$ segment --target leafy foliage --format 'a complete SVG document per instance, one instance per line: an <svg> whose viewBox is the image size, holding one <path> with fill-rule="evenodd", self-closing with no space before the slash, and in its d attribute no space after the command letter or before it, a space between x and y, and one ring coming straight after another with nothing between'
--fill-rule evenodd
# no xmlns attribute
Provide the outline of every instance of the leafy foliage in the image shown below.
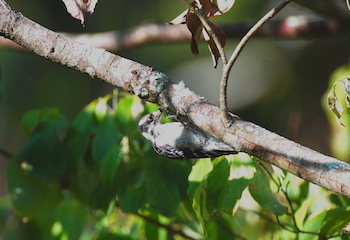
<svg viewBox="0 0 350 240"><path fill-rule="evenodd" d="M212 239L257 239L264 235L266 239L313 239L340 236L342 230L350 220L349 199L327 192L278 169L274 169L255 160L244 154L232 157L222 157L214 159L200 159L194 163L189 160L178 161L166 159L156 154L149 143L140 134L136 128L138 119L147 112L157 110L154 105L142 103L139 99L130 95L120 96L109 94L90 103L70 122L55 109L31 110L23 117L22 126L28 138L18 153L7 166L8 188L14 209L19 218L11 218L4 233L4 239L27 239L27 236L35 236L39 239ZM1 216L10 219L9 206L0 204ZM109 102L116 103L111 109Z"/></svg>

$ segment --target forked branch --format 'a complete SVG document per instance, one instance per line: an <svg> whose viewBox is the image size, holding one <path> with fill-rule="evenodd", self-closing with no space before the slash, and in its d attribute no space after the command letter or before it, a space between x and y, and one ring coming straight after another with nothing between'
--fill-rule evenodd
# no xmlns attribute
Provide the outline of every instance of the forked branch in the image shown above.
<svg viewBox="0 0 350 240"><path fill-rule="evenodd" d="M210 36L214 41L219 52L223 63L222 76L220 84L220 100L219 98L222 119L225 123L229 123L228 119L227 96L227 88L229 75L233 66L239 55L248 41L257 30L264 24L274 16L288 4L292 0L283 0L275 7L271 10L256 23L245 35L238 44L230 58L230 60L228 61L224 50L218 38L205 17L186 0L181 0L187 7L190 10L196 14L202 23L204 27Z"/></svg>

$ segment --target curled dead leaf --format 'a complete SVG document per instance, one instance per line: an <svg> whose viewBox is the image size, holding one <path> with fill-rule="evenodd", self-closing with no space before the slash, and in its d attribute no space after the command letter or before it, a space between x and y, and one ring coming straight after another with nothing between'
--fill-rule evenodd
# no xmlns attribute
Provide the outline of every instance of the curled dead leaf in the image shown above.
<svg viewBox="0 0 350 240"><path fill-rule="evenodd" d="M81 24L84 25L88 18L93 13L98 0L62 0L65 5L68 12L71 16L81 21Z"/></svg>
<svg viewBox="0 0 350 240"><path fill-rule="evenodd" d="M219 52L218 47L215 42L207 32L202 23L194 11L186 10L179 15L169 23L173 25L182 24L186 23L188 28L192 35L191 44L191 52L196 55L199 55L198 45L200 38L202 34L207 44L213 60L214 67L216 67L220 56ZM191 3L192 7L202 14L205 19L216 16L228 11L234 4L234 0L196 0ZM225 36L222 32L220 28L213 23L208 20L206 21L218 39L222 48L224 47L226 43ZM220 4L220 6L217 5Z"/></svg>

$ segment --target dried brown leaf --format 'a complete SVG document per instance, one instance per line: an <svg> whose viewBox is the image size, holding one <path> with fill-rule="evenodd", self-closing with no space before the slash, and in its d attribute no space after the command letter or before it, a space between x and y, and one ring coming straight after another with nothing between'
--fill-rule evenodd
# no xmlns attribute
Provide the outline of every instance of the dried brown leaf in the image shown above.
<svg viewBox="0 0 350 240"><path fill-rule="evenodd" d="M214 68L216 68L218 63L218 60L220 56L220 53L214 41L204 29L203 32L204 40L207 42L209 50L211 54L213 62ZM220 28L215 25L215 24L209 21L208 22L208 23L214 32L218 39L220 43L221 47L224 47L226 43L225 35L222 32Z"/></svg>
<svg viewBox="0 0 350 240"><path fill-rule="evenodd" d="M216 68L218 63L218 58L219 60L220 55L219 51L213 39L210 38L207 42L209 51L210 51L213 63L214 68ZM205 35L208 33L202 33Z"/></svg>
<svg viewBox="0 0 350 240"><path fill-rule="evenodd" d="M200 20L194 12L189 11L187 15L186 16L186 20L187 26L190 31L192 35L191 46L191 50L193 54L198 55L199 51L198 48L198 44L200 39L203 28L203 26Z"/></svg>
<svg viewBox="0 0 350 240"><path fill-rule="evenodd" d="M89 16L93 13L98 0L62 0L64 3L66 7L69 14L73 17L81 21L81 24L84 25Z"/></svg>
<svg viewBox="0 0 350 240"><path fill-rule="evenodd" d="M328 93L327 99L328 103L328 108L332 111L336 118L337 123L340 125L345 126L340 120L341 117L343 112L343 107L336 95L335 90L335 88L336 84L340 81L337 81L333 86L332 90Z"/></svg>
<svg viewBox="0 0 350 240"><path fill-rule="evenodd" d="M174 19L169 23L174 25L184 23L186 23L188 28L192 34L191 45L191 50L193 54L197 55L199 54L198 45L201 36L203 33L204 38L208 45L213 61L214 68L216 67L220 56L220 52L213 39L209 36L204 27L201 21L198 17L193 10L186 10ZM194 0L191 4L193 8L200 12L203 17L207 19L214 16L219 15L224 12L228 11L232 6L234 4L234 0ZM209 20L208 23L217 37L222 47L224 47L226 43L225 36L222 32L221 29L211 22ZM220 10L217 4L219 1L223 10Z"/></svg>
<svg viewBox="0 0 350 240"><path fill-rule="evenodd" d="M215 15L219 10L218 6L215 4L210 0L199 0L199 1L201 5L200 9L201 7L203 14L203 16L206 18L208 18Z"/></svg>

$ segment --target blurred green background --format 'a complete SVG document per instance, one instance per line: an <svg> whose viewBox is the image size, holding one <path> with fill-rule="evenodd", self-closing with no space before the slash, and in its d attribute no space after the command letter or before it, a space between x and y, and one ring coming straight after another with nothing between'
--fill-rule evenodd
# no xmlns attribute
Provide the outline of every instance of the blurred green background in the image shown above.
<svg viewBox="0 0 350 240"><path fill-rule="evenodd" d="M349 62L349 34L338 34L333 37L308 39L288 40L269 38L252 39L243 51L232 71L229 86L229 104L231 111L246 120L254 122L266 128L325 154L331 154L329 127L325 113L322 108L327 102L321 100L327 88L330 76L336 69ZM1 80L0 84L2 96L0 107L0 147L13 154L17 151L25 139L20 127L20 119L25 112L32 108L57 107L70 121L79 110L92 100L112 91L113 87L101 81L54 63L28 52L9 49L0 49ZM9 5L29 18L54 31L78 33L89 32L119 31L128 29L146 21L159 22L169 22L184 10L184 5L178 0L148 0L138 1L106 0L98 3L94 13L86 23L86 27L82 27L79 21L67 14L64 4L59 1L32 1L8 0ZM200 54L196 57L191 54L189 43L154 44L117 52L119 55L156 68L166 73L175 81L184 80L189 87L214 103L218 103L219 86L221 65L216 69L212 68L211 58L204 43L200 44ZM279 1L239 0L230 12L212 21L216 23L228 23L259 18ZM290 4L276 18L305 14L313 16L311 12L299 6ZM8 160L0 156L0 195L6 195L4 169ZM238 39L227 39L226 53L230 55L238 42Z"/></svg>

